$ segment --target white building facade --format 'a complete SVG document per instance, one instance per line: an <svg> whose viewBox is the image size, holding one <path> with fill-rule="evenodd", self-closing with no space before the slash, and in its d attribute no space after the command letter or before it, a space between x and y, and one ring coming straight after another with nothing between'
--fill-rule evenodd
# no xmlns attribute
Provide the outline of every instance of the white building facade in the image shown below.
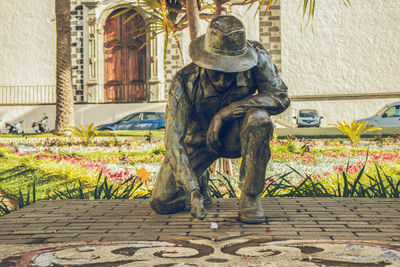
<svg viewBox="0 0 400 267"><path fill-rule="evenodd" d="M400 98L400 47L400 0L352 0L352 8L347 8L339 1L317 1L315 18L306 28L298 10L298 1L278 1L269 12L256 13L256 5L245 13L246 8L232 10L245 24L249 39L259 40L270 53L289 89L292 100L292 107L296 109L315 108L325 117L324 125L338 121L370 116L382 106ZM109 122L139 110L163 110L169 81L177 70L190 62L188 55L189 35L186 29L180 36L183 58L180 54L177 44L172 40L167 48L165 66L163 60L163 36L152 39L139 53L137 49L141 43L150 39L150 35L144 36L142 41L132 42L129 35L130 29L147 16L144 11L135 6L138 1L100 0L71 0L71 23L73 83L75 92L75 120L85 125L93 122L97 124ZM45 111L49 116L49 122L54 124L55 106L55 64L56 42L54 0L1 0L0 6L0 121L14 121L23 116L26 123L33 119L38 120ZM133 12L138 14L130 25L113 16L125 7L134 7ZM282 116L283 125L288 125L295 109L291 109ZM203 23L202 28L204 33L207 24Z"/></svg>
<svg viewBox="0 0 400 267"><path fill-rule="evenodd" d="M314 20L304 29L307 20L302 20L297 10L299 1L281 1L281 15L282 75L289 88L292 99L292 105L295 109L312 108L319 110L324 117L323 126L344 120L349 121L371 116L385 105L400 100L400 0L387 1L383 0L351 0L351 7L347 7L339 1L332 0L316 1Z"/></svg>

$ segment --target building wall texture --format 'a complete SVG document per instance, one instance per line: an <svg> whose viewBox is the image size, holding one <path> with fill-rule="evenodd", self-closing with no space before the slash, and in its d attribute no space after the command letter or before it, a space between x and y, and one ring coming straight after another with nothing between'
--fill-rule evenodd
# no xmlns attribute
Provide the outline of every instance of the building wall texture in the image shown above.
<svg viewBox="0 0 400 267"><path fill-rule="evenodd" d="M55 85L56 61L56 27L55 18L54 1L31 0L6 1L2 0L0 6L0 86L9 86L13 87L18 86L20 92L28 92L30 87L34 86L43 90L43 86ZM72 79L75 92L75 101L80 102L84 101L83 94L83 23L82 6L79 0L71 0L71 33Z"/></svg>
<svg viewBox="0 0 400 267"><path fill-rule="evenodd" d="M314 18L306 27L307 19L302 20L298 1L281 1L282 45L282 75L289 88L291 95L340 94L383 93L400 91L400 1L352 0L351 7L346 7L341 1L331 0L317 1ZM324 123L333 123L339 120L350 120L372 115L387 103L393 102L397 99L379 99L344 101L335 101L292 103L297 109L311 107L319 109L326 118Z"/></svg>
<svg viewBox="0 0 400 267"><path fill-rule="evenodd" d="M55 85L56 38L54 5L54 1L32 0L20 0L16 1L0 0L0 86L14 86Z"/></svg>

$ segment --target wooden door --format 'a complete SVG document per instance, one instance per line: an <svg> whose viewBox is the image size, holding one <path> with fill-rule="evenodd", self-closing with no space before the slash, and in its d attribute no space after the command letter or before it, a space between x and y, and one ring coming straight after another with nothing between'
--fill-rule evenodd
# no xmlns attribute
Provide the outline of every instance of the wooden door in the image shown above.
<svg viewBox="0 0 400 267"><path fill-rule="evenodd" d="M104 28L104 74L105 80L104 84L105 102L142 102L146 100L146 51L145 47L139 49L146 41L145 35L135 38L134 37L138 35L138 31L144 24L142 17L133 10L117 16L113 17L124 9L117 9L110 14L105 23ZM125 21L129 18L133 18L127 22Z"/></svg>

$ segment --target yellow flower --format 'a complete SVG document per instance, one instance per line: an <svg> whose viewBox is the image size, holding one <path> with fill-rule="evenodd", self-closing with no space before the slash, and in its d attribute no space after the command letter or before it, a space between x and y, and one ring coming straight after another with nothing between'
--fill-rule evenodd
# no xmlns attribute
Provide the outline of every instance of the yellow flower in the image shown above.
<svg viewBox="0 0 400 267"><path fill-rule="evenodd" d="M150 176L150 172L148 172L143 166L141 169L137 169L136 167L136 175L138 179L142 182L143 182Z"/></svg>

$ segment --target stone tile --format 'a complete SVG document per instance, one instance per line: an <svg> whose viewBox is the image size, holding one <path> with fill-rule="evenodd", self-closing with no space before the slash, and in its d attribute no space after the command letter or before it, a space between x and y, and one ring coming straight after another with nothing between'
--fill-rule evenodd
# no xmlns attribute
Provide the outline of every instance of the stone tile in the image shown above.
<svg viewBox="0 0 400 267"><path fill-rule="evenodd" d="M19 240L21 243L21 240L27 239L31 237L33 235L31 234L17 234L19 235L13 234L7 234L5 235L0 235L0 242L2 242L8 240Z"/></svg>
<svg viewBox="0 0 400 267"><path fill-rule="evenodd" d="M0 218L0 225L7 225L0 230L0 242L24 243L88 241L124 241L167 240L171 236L177 235L188 236L202 236L206 238L248 235L268 236L272 238L315 240L323 239L346 240L344 239L399 241L400 234L396 235L400 230L400 200L390 200L330 198L273 198L262 200L264 208L268 209L268 224L252 225L242 223L237 219L238 211L237 199L222 199L214 200L214 204L208 207L209 215L203 222L192 218L188 209L179 214L160 215L153 212L150 208L147 200L85 200L41 201L11 214ZM218 222L220 228L214 232L209 229L211 222ZM79 205L79 209L70 208ZM296 212L299 207L302 212Z"/></svg>

